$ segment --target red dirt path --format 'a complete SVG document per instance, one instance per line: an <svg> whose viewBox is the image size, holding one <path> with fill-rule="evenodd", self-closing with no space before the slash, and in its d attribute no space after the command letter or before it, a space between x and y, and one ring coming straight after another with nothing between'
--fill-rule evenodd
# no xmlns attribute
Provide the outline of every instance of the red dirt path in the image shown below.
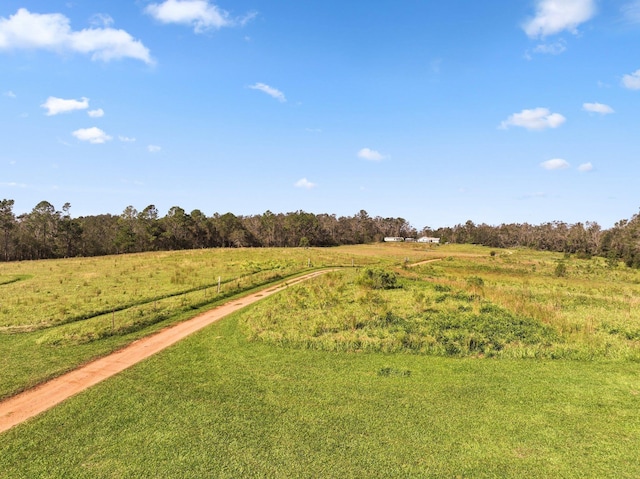
<svg viewBox="0 0 640 479"><path fill-rule="evenodd" d="M165 329L157 333L134 342L125 348L17 395L0 403L0 433L55 406L70 397L118 373L172 345L191 334L248 305L282 290L291 285L325 273L327 270L311 273L263 290L231 301L191 319Z"/></svg>

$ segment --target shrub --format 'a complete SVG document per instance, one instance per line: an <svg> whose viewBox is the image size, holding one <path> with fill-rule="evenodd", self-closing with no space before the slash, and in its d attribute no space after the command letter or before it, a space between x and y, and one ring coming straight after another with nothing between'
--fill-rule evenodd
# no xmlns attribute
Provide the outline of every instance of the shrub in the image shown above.
<svg viewBox="0 0 640 479"><path fill-rule="evenodd" d="M554 275L557 277L566 277L567 275L567 268L565 263L561 261L556 265L556 267L554 271Z"/></svg>
<svg viewBox="0 0 640 479"><path fill-rule="evenodd" d="M365 268L357 279L357 284L373 289L381 289L385 290L389 289L393 289L397 287L397 277L395 273L386 271L378 268Z"/></svg>

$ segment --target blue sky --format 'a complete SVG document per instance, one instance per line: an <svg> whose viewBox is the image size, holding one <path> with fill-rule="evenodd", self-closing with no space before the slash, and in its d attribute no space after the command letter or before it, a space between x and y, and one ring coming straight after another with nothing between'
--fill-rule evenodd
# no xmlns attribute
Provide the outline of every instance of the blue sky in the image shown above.
<svg viewBox="0 0 640 479"><path fill-rule="evenodd" d="M335 1L231 0L3 0L0 6L0 198L15 199L15 213L28 212L42 199L59 208L69 201L73 216L122 212L128 204L140 210L153 203L163 216L170 207L243 215L295 211L352 215L364 208L371 216L403 217L417 228L446 226L471 220L481 224L597 221L605 228L636 213L640 205L640 0L492 0L487 2L408 0Z"/></svg>

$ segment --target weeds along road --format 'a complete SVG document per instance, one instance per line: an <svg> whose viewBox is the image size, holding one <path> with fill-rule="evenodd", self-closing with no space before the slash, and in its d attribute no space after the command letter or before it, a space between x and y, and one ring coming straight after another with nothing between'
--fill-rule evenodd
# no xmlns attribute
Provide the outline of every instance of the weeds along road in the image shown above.
<svg viewBox="0 0 640 479"><path fill-rule="evenodd" d="M0 403L0 433L55 406L70 397L108 378L157 353L199 330L246 306L285 289L290 286L334 270L327 269L313 272L269 287L257 292L235 299L191 319L167 328L155 334L136 341L118 351L17 395Z"/></svg>

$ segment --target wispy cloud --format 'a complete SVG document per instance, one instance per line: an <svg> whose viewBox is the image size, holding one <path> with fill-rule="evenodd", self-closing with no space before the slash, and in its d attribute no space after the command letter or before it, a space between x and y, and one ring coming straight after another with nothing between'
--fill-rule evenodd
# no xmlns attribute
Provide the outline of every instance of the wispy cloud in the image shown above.
<svg viewBox="0 0 640 479"><path fill-rule="evenodd" d="M565 41L561 39L561 40L552 43L540 44L536 46L533 50L534 53L541 54L559 55L566 51L567 47Z"/></svg>
<svg viewBox="0 0 640 479"><path fill-rule="evenodd" d="M61 113L65 113L77 110L87 109L89 106L89 99L83 96L80 100L70 99L65 99L54 97L49 97L44 103L39 106L47 110L46 115L49 116L53 116Z"/></svg>
<svg viewBox="0 0 640 479"><path fill-rule="evenodd" d="M18 97L17 96L13 91L10 90L3 93L3 96L14 99Z"/></svg>
<svg viewBox="0 0 640 479"><path fill-rule="evenodd" d="M147 148L148 152L153 153L157 153L161 151L162 149L160 146L156 145L148 145Z"/></svg>
<svg viewBox="0 0 640 479"><path fill-rule="evenodd" d="M614 109L607 105L595 102L596 103L583 103L583 110L592 113L596 113L604 115L614 113Z"/></svg>
<svg viewBox="0 0 640 479"><path fill-rule="evenodd" d="M577 33L577 27L581 24L591 19L596 14L596 5L595 0L536 0L536 12L535 16L524 23L523 29L528 36L532 38L544 37L566 31L573 33Z"/></svg>
<svg viewBox="0 0 640 479"><path fill-rule="evenodd" d="M547 198L548 194L544 192L533 192L535 193L531 193L523 195L522 196L518 198L524 200L531 199Z"/></svg>
<svg viewBox="0 0 640 479"><path fill-rule="evenodd" d="M103 144L112 139L112 137L107 134L102 130L96 127L80 129L73 131L72 133L73 136L82 141L86 141L93 144Z"/></svg>
<svg viewBox="0 0 640 479"><path fill-rule="evenodd" d="M551 159L540 164L541 167L547 170L560 170L567 169L571 166L566 160L562 159Z"/></svg>
<svg viewBox="0 0 640 479"><path fill-rule="evenodd" d="M368 148L363 148L357 152L357 156L362 159L378 162L384 160L386 156L375 150Z"/></svg>
<svg viewBox="0 0 640 479"><path fill-rule="evenodd" d="M136 140L136 138L119 135L118 137L119 141L129 143L135 142Z"/></svg>
<svg viewBox="0 0 640 479"><path fill-rule="evenodd" d="M261 91L274 98L281 102L286 102L286 98L283 92L266 84L262 83L257 83L248 87L251 89Z"/></svg>
<svg viewBox="0 0 640 479"><path fill-rule="evenodd" d="M90 25L98 27L109 27L114 24L114 19L108 14L103 13L99 13L92 16L90 20Z"/></svg>
<svg viewBox="0 0 640 479"><path fill-rule="evenodd" d="M94 118L100 118L104 116L104 110L100 108L97 109L88 111L87 113L89 117Z"/></svg>
<svg viewBox="0 0 640 479"><path fill-rule="evenodd" d="M578 171L583 172L589 172L593 170L594 168L593 164L589 162L588 163L584 163L580 165L579 164Z"/></svg>
<svg viewBox="0 0 640 479"><path fill-rule="evenodd" d="M623 85L627 88L633 90L640 90L640 69L632 73L624 75L622 81Z"/></svg>
<svg viewBox="0 0 640 479"><path fill-rule="evenodd" d="M6 187L19 188L27 188L28 186L27 184L14 182L0 182L0 186Z"/></svg>
<svg viewBox="0 0 640 479"><path fill-rule="evenodd" d="M145 8L145 12L161 23L169 24L172 23L185 25L193 27L195 33L202 33L209 30L219 29L238 25L243 26L257 15L253 12L239 18L234 18L227 12L208 0L167 0L161 3L152 3Z"/></svg>
<svg viewBox="0 0 640 479"><path fill-rule="evenodd" d="M558 113L552 113L548 108L537 108L533 109L527 109L523 110L519 113L512 114L509 118L501 123L499 127L501 129L507 129L511 126L521 127L530 130L543 130L549 128L556 128L562 125L567 120L564 116Z"/></svg>
<svg viewBox="0 0 640 479"><path fill-rule="evenodd" d="M636 24L640 23L640 0L636 0L622 6L621 10L625 18L628 22Z"/></svg>
<svg viewBox="0 0 640 479"><path fill-rule="evenodd" d="M70 20L62 14L57 13L47 14L30 13L26 8L20 8L16 13L8 18L0 17L0 50L32 49L42 49L60 53L72 52L85 54L89 54L93 60L99 60L107 62L114 59L130 58L140 60L148 64L153 63L149 50L139 40L135 40L130 34L123 30L108 28L88 28L78 31L72 31L70 24Z"/></svg>
<svg viewBox="0 0 640 479"><path fill-rule="evenodd" d="M298 188L309 189L315 188L317 186L316 184L311 182L305 177L297 181L294 185L294 186Z"/></svg>

